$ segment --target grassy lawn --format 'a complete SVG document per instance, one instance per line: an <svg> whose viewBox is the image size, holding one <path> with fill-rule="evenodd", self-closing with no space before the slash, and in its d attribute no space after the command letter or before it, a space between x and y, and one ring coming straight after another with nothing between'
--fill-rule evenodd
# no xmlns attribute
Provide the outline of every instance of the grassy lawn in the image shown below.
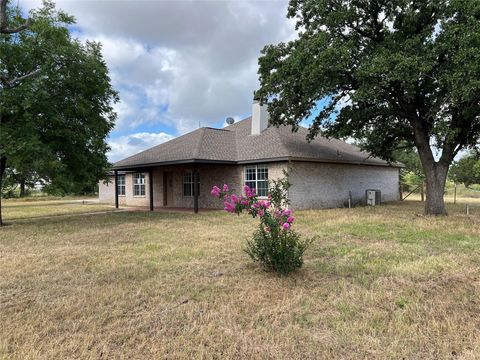
<svg viewBox="0 0 480 360"><path fill-rule="evenodd" d="M269 358L298 359L312 358L373 359L480 359L480 212L477 208L470 217L460 214L465 205L449 206L450 216L446 218L423 217L421 204L410 201L381 207L298 212L297 228L304 234L319 236L307 254L304 268L292 277L282 278L263 271L246 257L241 249L257 221L244 216L238 217L218 211L197 214L130 212L33 220L14 223L0 230L0 357L18 359L41 358L57 359L66 358Z"/></svg>
<svg viewBox="0 0 480 360"><path fill-rule="evenodd" d="M3 218L7 223L11 220L26 219L38 217L52 216L74 214L89 213L94 212L114 210L112 206L97 203L96 199L88 198L44 198L26 198L24 199L10 199L2 200L2 204Z"/></svg>

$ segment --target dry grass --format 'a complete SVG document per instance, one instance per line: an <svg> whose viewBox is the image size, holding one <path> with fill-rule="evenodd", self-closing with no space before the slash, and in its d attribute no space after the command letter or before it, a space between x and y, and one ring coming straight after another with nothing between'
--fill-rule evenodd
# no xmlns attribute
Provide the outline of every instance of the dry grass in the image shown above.
<svg viewBox="0 0 480 360"><path fill-rule="evenodd" d="M280 278L251 264L241 248L253 230L256 220L215 212L198 214L136 213L118 213L39 220L14 224L0 230L0 357L19 359L44 358L54 359L69 358L188 358L384 359L475 359L480 357L480 212L468 217L458 214L463 206L451 207L448 218L431 218L420 215L422 206L414 201L373 208L339 209L299 212L297 228L306 235L317 234L318 238L308 253L304 268L292 277Z"/></svg>
<svg viewBox="0 0 480 360"><path fill-rule="evenodd" d="M7 223L11 220L26 219L38 217L87 213L105 211L112 211L114 210L112 206L103 204L99 204L96 200L90 198L84 199L73 198L61 199L42 198L38 199L32 198L27 198L23 199L11 199L3 200L2 203L3 218Z"/></svg>

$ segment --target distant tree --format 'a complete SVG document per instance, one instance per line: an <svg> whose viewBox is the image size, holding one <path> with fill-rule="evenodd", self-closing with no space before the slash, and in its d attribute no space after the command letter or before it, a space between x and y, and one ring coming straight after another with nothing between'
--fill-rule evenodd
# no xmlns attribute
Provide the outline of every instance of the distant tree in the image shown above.
<svg viewBox="0 0 480 360"><path fill-rule="evenodd" d="M394 151L405 144L417 150L426 179L426 214L446 214L443 196L448 169L457 153L463 149L477 146L480 135L480 1L434 0L416 1L394 0L290 0L288 17L297 19L298 38L287 43L265 46L259 61L260 88L255 95L268 106L273 125L289 124L295 127L305 118L313 117L308 138L312 139L320 133L341 138L350 137L364 140L364 148L373 154L392 161ZM329 101L325 108L317 109L317 105L322 98ZM441 155L437 159L433 153L438 150Z"/></svg>
<svg viewBox="0 0 480 360"><path fill-rule="evenodd" d="M41 184L42 181L34 171L19 172L15 169L11 168L7 168L4 174L2 185L2 196L7 197L24 197L30 194L30 191L34 189L37 184Z"/></svg>
<svg viewBox="0 0 480 360"><path fill-rule="evenodd" d="M477 152L471 152L463 157L458 161L453 163L449 174L451 179L456 182L463 184L467 187L469 187L473 184L480 184L480 154Z"/></svg>
<svg viewBox="0 0 480 360"><path fill-rule="evenodd" d="M400 169L400 176L402 185L405 186L405 190L413 190L419 186L422 186L425 180L425 177L420 159L417 151L408 146L400 149L395 150L392 155L394 160L403 164L405 166Z"/></svg>
<svg viewBox="0 0 480 360"><path fill-rule="evenodd" d="M33 171L57 188L71 189L73 184L90 186L104 176L108 163L106 156L108 149L106 138L113 127L116 116L112 107L118 96L111 86L106 65L102 57L100 44L93 42L82 43L70 36L68 26L75 20L61 11L57 11L51 2L44 2L43 8L31 12L29 21L23 20L17 7L4 6L5 2L0 0L6 15L3 21L17 28L23 26L18 24L28 24L28 29L16 34L6 33L0 34L0 72L1 76L0 99L0 136L1 180L7 169L15 169L20 172ZM33 74L24 78L24 74Z"/></svg>

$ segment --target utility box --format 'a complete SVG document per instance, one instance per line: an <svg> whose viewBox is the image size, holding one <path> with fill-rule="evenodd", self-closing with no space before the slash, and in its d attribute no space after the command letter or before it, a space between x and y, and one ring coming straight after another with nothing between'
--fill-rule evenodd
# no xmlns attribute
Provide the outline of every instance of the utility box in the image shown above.
<svg viewBox="0 0 480 360"><path fill-rule="evenodd" d="M381 191L379 190L368 189L367 191L366 189L366 205L369 206L373 206L380 205L381 201Z"/></svg>

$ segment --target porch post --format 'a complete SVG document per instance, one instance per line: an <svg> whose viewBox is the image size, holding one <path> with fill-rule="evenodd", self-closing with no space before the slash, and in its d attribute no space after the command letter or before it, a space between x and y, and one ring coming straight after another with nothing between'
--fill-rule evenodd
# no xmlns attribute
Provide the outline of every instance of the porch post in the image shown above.
<svg viewBox="0 0 480 360"><path fill-rule="evenodd" d="M114 179L115 193L115 208L119 208L118 190L118 171L116 170L114 170L114 175L115 181Z"/></svg>
<svg viewBox="0 0 480 360"><path fill-rule="evenodd" d="M152 168L150 168L148 173L149 175L149 189L150 211L152 211L154 210L154 206L153 187L153 173Z"/></svg>
<svg viewBox="0 0 480 360"><path fill-rule="evenodd" d="M193 168L193 177L194 185L193 183L194 201L194 213L198 213L198 195L199 191L198 186L198 173L196 165L194 163Z"/></svg>

